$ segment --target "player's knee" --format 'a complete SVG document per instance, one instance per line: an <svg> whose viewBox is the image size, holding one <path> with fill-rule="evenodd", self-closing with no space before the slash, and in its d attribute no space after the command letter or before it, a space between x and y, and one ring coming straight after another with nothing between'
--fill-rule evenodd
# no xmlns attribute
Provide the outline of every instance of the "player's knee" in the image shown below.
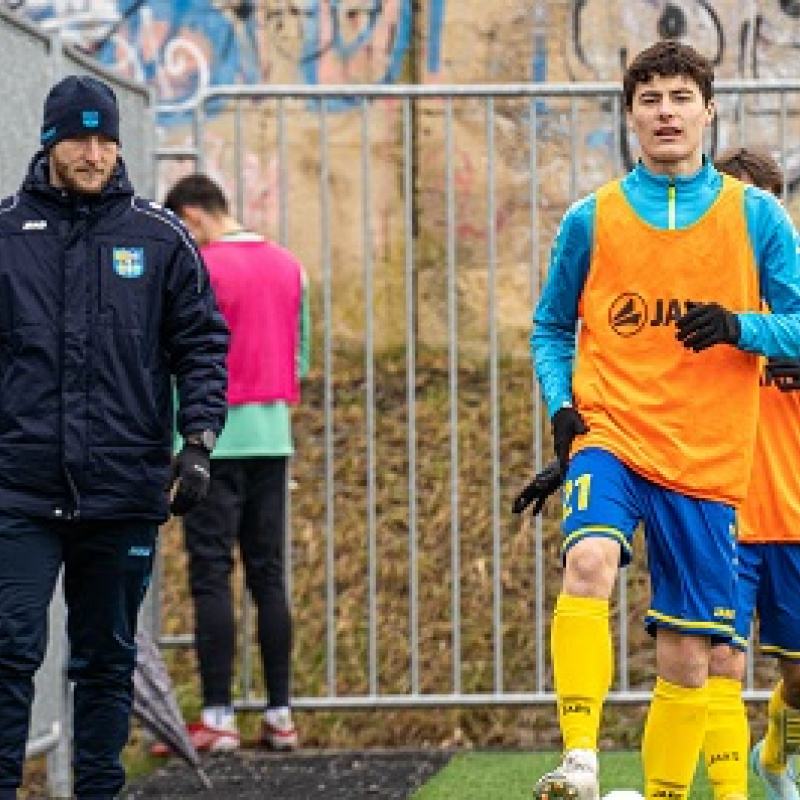
<svg viewBox="0 0 800 800"><path fill-rule="evenodd" d="M783 696L786 704L795 709L800 709L800 662L792 660L782 659L780 663L780 670L783 681Z"/></svg>
<svg viewBox="0 0 800 800"><path fill-rule="evenodd" d="M708 671L710 677L724 678L739 681L743 680L746 667L746 653L727 645L718 645L711 648Z"/></svg>
<svg viewBox="0 0 800 800"><path fill-rule="evenodd" d="M691 635L659 627L657 634L656 648L658 676L665 680L676 685L688 688L701 688L708 678L711 646L708 637Z"/></svg>
<svg viewBox="0 0 800 800"><path fill-rule="evenodd" d="M567 551L563 585L564 592L573 596L606 599L610 597L617 576L620 553L620 545L612 540L596 537L589 537L579 541Z"/></svg>

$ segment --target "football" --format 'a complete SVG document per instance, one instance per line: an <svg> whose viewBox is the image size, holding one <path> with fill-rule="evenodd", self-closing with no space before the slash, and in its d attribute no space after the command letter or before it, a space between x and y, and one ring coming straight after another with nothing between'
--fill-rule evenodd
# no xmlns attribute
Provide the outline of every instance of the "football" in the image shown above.
<svg viewBox="0 0 800 800"><path fill-rule="evenodd" d="M602 800L644 800L643 795L638 791L630 789L616 789L604 795Z"/></svg>

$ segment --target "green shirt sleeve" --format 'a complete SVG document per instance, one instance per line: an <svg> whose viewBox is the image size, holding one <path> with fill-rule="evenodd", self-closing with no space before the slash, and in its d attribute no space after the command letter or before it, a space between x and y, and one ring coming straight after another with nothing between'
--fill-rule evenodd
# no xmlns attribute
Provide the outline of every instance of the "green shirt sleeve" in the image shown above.
<svg viewBox="0 0 800 800"><path fill-rule="evenodd" d="M299 346L297 356L297 373L300 379L306 378L310 368L311 344L310 288L309 283L304 272L303 277L303 291L301 303L301 311L299 319Z"/></svg>

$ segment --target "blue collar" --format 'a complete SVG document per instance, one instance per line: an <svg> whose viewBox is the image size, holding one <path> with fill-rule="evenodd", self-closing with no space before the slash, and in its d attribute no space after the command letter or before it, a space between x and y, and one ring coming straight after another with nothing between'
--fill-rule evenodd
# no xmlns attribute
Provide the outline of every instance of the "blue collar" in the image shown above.
<svg viewBox="0 0 800 800"><path fill-rule="evenodd" d="M704 189L718 191L721 181L721 175L715 168L712 162L704 156L702 165L696 172L690 175L678 175L673 177L666 175L653 173L640 160L624 179L626 187L651 196L664 198L667 186L674 185L677 195L700 192Z"/></svg>
<svg viewBox="0 0 800 800"><path fill-rule="evenodd" d="M633 170L641 175L641 179L663 185L671 183L676 185L680 183L687 184L691 183L705 175L710 171L715 171L710 161L704 154L702 164L698 170L690 175L678 175L674 177L662 174L657 174L650 171L645 165L642 160L639 160Z"/></svg>

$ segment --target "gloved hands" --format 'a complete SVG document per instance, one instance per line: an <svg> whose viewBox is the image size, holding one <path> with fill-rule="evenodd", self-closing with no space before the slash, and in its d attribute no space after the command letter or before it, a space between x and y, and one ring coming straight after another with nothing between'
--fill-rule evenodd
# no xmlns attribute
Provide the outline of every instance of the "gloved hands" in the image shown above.
<svg viewBox="0 0 800 800"><path fill-rule="evenodd" d="M168 486L173 489L177 483L170 507L171 513L175 515L183 515L205 498L208 492L210 483L210 454L202 446L187 443L175 457L172 464Z"/></svg>
<svg viewBox="0 0 800 800"><path fill-rule="evenodd" d="M677 329L676 338L682 343L685 348L698 352L715 345L724 343L734 345L738 342L741 327L737 316L717 303L700 303L693 306L689 311L677 320Z"/></svg>
<svg viewBox="0 0 800 800"><path fill-rule="evenodd" d="M562 479L566 475L571 445L577 435L588 433L589 429L579 412L571 406L566 406L556 411L551 420L555 452L558 460Z"/></svg>
<svg viewBox="0 0 800 800"><path fill-rule="evenodd" d="M560 464L557 459L552 461L542 469L520 493L515 499L512 506L512 512L518 514L524 511L535 499L536 503L531 514L535 517L542 509L548 497L559 489L563 481Z"/></svg>
<svg viewBox="0 0 800 800"><path fill-rule="evenodd" d="M787 392L800 390L800 360L796 359L776 357L771 357L767 360L766 369L766 376L782 391Z"/></svg>

